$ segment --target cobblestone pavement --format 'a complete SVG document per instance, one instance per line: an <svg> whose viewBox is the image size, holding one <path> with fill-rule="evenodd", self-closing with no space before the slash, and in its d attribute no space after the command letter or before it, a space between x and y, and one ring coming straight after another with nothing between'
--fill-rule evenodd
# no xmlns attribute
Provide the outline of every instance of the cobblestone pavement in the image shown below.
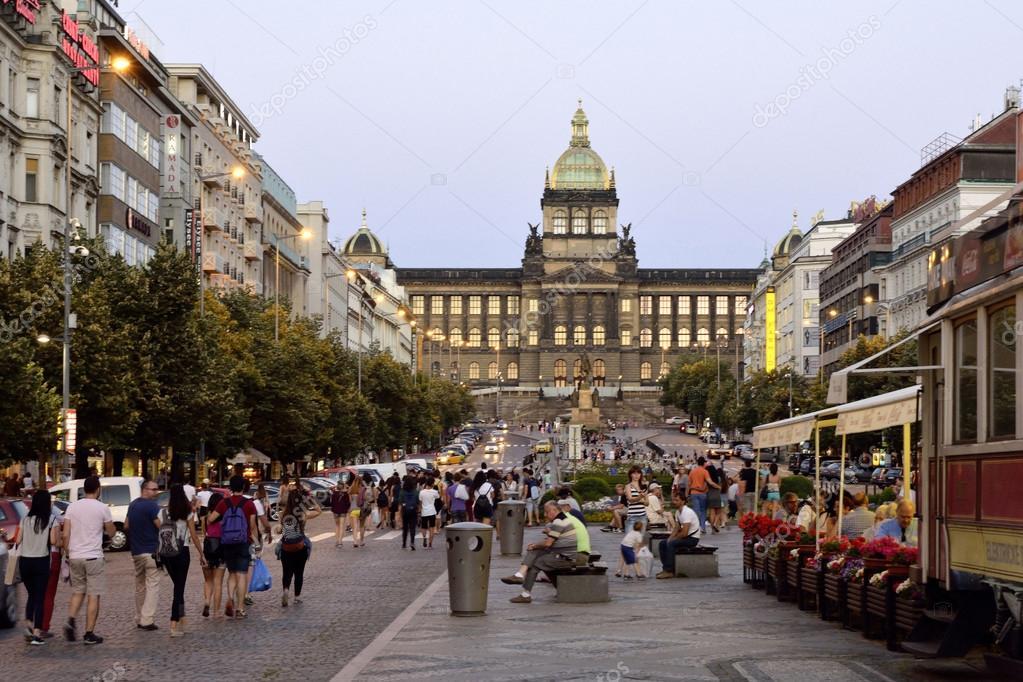
<svg viewBox="0 0 1023 682"><path fill-rule="evenodd" d="M714 680L868 682L945 679L972 680L989 678L968 662L925 662L887 651L881 642L866 640L858 633L844 630L742 584L739 532L730 529L708 541L719 546L721 578L631 581L611 578L611 603L587 605L557 605L551 585L537 584L532 605L509 604L518 588L501 584L499 578L515 571L518 558L495 555L491 566L487 615L477 618L456 618L449 616L447 588L440 589L355 679L421 680L425 679L462 680ZM614 568L621 536L601 533L591 527L594 546ZM527 542L538 533L527 531Z"/></svg>
<svg viewBox="0 0 1023 682"><path fill-rule="evenodd" d="M103 598L97 631L106 641L97 647L65 642L59 633L66 611L70 592L65 585L59 589L52 627L59 634L42 647L25 646L20 629L0 631L0 654L5 680L171 680L328 680L381 631L445 569L443 540L430 550L411 552L400 550L400 535L380 531L367 537L365 548L352 548L350 535L343 550L334 548L332 537L316 542L307 570L302 604L280 608L281 570L268 547L264 557L275 581L272 591L256 594L247 620L201 619L202 579L198 563L193 557L186 594L187 636L175 639L169 638L170 579L163 577L157 622L161 629L152 633L135 629L133 574L130 556L123 553L107 555L108 596ZM309 532L313 539L334 529L330 516L311 520ZM23 610L25 599L24 588L19 588L19 604ZM84 606L79 621L79 637L84 623Z"/></svg>

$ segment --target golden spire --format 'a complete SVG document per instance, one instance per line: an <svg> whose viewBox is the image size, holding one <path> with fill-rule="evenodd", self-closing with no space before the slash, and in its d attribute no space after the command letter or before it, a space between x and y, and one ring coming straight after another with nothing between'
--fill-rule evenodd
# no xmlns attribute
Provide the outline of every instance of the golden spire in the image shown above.
<svg viewBox="0 0 1023 682"><path fill-rule="evenodd" d="M367 222L367 212L365 208L362 209L362 214L361 227L365 229L368 229Z"/></svg>
<svg viewBox="0 0 1023 682"><path fill-rule="evenodd" d="M615 189L616 185L615 176L615 170L613 165L610 172L609 183L609 189Z"/></svg>
<svg viewBox="0 0 1023 682"><path fill-rule="evenodd" d="M588 120L585 113L582 108L582 100L578 99L578 108L572 120L572 128L573 132L570 146L577 147L590 147L588 135Z"/></svg>
<svg viewBox="0 0 1023 682"><path fill-rule="evenodd" d="M547 166L545 172L545 180L544 187L545 189L549 189L551 188L549 166Z"/></svg>
<svg viewBox="0 0 1023 682"><path fill-rule="evenodd" d="M794 209L793 212L792 231L798 231L798 213L796 209Z"/></svg>

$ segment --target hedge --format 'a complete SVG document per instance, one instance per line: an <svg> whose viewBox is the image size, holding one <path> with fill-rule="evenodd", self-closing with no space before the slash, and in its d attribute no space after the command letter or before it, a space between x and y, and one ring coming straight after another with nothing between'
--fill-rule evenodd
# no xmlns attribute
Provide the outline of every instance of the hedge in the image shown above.
<svg viewBox="0 0 1023 682"><path fill-rule="evenodd" d="M813 480L803 476L794 475L781 478L780 491L782 496L789 492L793 492L801 499L810 498L813 494Z"/></svg>
<svg viewBox="0 0 1023 682"><path fill-rule="evenodd" d="M883 489L880 493L869 495L868 498L870 504L877 506L877 505L895 501L897 496L894 488L890 487Z"/></svg>
<svg viewBox="0 0 1023 682"><path fill-rule="evenodd" d="M611 496L613 492L613 488L604 478L594 477L579 478L572 487L574 492L584 501L595 501L605 497Z"/></svg>
<svg viewBox="0 0 1023 682"><path fill-rule="evenodd" d="M551 489L546 492L541 498L540 503L540 508L547 502L555 499L556 495L556 489ZM576 500L581 505L583 501L577 492L572 491L572 495Z"/></svg>

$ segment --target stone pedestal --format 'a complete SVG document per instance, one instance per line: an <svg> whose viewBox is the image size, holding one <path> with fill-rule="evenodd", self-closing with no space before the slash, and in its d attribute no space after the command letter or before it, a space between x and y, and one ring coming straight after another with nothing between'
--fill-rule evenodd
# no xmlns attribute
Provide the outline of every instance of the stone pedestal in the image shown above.
<svg viewBox="0 0 1023 682"><path fill-rule="evenodd" d="M588 383L584 383L577 392L578 396L578 406L571 408L571 424L579 424L589 427L598 427L601 421L599 408L593 405L592 391Z"/></svg>

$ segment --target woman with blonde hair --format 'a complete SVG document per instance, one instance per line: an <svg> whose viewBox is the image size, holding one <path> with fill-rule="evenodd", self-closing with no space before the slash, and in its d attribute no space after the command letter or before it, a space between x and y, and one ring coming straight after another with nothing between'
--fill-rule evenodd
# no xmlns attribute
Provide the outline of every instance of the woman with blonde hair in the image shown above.
<svg viewBox="0 0 1023 682"><path fill-rule="evenodd" d="M350 508L348 514L349 522L352 528L353 542L353 547L357 548L364 545L364 528L361 517L362 509L365 504L368 492L361 478L357 476L353 476L348 492L350 501Z"/></svg>

